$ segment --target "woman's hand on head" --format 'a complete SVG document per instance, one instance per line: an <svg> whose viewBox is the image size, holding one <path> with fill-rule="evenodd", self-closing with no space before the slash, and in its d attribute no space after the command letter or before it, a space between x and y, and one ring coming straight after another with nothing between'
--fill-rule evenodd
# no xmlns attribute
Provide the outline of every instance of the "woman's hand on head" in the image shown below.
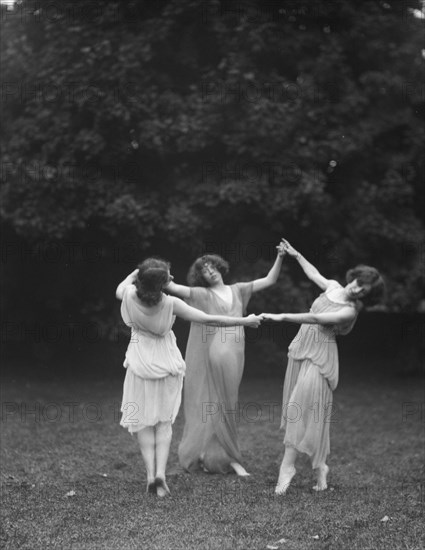
<svg viewBox="0 0 425 550"><path fill-rule="evenodd" d="M166 289L167 289L168 286L174 281L174 277L170 274L168 282L166 284L165 283L163 288Z"/></svg>

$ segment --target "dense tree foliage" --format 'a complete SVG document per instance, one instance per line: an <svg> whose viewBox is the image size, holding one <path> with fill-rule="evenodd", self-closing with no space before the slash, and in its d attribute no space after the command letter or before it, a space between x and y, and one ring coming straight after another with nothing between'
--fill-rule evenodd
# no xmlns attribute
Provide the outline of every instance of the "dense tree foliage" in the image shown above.
<svg viewBox="0 0 425 550"><path fill-rule="evenodd" d="M376 265L387 275L389 290L388 306L393 310L416 309L421 298L424 232L421 216L423 201L423 116L422 21L412 13L421 6L419 0L367 0L360 3L347 0L300 1L138 0L82 2L67 0L42 3L23 0L13 11L2 10L3 150L0 218L5 232L6 282L11 285L10 301L29 279L25 269L13 275L25 249L39 250L37 267L30 252L32 287L26 298L34 303L34 295L58 311L71 305L79 312L104 312L105 291L143 255L157 251L186 267L201 250L216 251L231 259L237 276L247 279L265 272L270 264L274 244L283 234L330 276L341 277L347 267L360 262ZM307 287L299 286L300 272L291 266L284 274L278 297L258 304L295 308L304 306ZM59 248L61 262L45 260Z"/></svg>

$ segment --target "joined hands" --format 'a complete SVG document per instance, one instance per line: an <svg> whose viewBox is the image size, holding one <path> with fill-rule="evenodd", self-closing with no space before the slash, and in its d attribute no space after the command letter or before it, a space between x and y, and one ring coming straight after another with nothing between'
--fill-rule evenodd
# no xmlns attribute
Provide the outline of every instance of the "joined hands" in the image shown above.
<svg viewBox="0 0 425 550"><path fill-rule="evenodd" d="M281 313L280 314L266 313L262 313L258 315L251 314L245 318L246 320L246 326L253 328L257 328L261 325L262 321L271 321L280 322L285 320L285 314Z"/></svg>
<svg viewBox="0 0 425 550"><path fill-rule="evenodd" d="M283 253L283 254L287 253L288 255L296 258L299 254L299 253L286 239L282 238L278 248L282 247Z"/></svg>
<svg viewBox="0 0 425 550"><path fill-rule="evenodd" d="M260 317L262 321L272 321L279 322L283 320L284 318L284 314L283 314L262 313L261 313L259 317Z"/></svg>
<svg viewBox="0 0 425 550"><path fill-rule="evenodd" d="M261 316L253 314L249 314L245 319L246 319L246 326L253 328L258 328L260 325L262 320Z"/></svg>

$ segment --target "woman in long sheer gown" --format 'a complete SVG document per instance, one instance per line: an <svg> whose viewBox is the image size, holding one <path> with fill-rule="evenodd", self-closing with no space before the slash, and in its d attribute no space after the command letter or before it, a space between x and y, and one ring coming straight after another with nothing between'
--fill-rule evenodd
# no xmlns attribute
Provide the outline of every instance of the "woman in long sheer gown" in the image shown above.
<svg viewBox="0 0 425 550"><path fill-rule="evenodd" d="M237 319L219 315L211 316L189 306L178 298L165 295L161 290L171 279L168 262L155 258L148 258L117 287L116 296L122 301L121 312L123 320L131 329L131 338L127 349L124 366L127 370L123 390L121 425L137 436L147 474L147 492L163 497L169 494L165 473L172 433L172 426L180 406L185 363L177 346L172 327L176 316L192 322L228 326L241 325L258 327L260 323L259 317L252 315L245 318L238 316Z"/></svg>
<svg viewBox="0 0 425 550"><path fill-rule="evenodd" d="M300 330L288 348L288 363L284 383L281 428L285 430L284 443L285 449L275 493L284 494L296 472L294 463L299 452L305 453L310 457L313 469L316 470L317 482L313 489L319 491L326 489L329 469L326 462L330 449L329 430L332 413L333 393L338 384L339 370L338 353L336 336L348 334L354 326L359 312L365 304L371 305L381 300L384 292L384 282L378 271L373 267L361 265L349 270L346 275L347 285L344 287L334 280L328 280L311 264L285 240L282 242L288 255L296 258L308 278L318 285L324 291L313 303L309 313L287 314L261 314L264 320L283 321L301 324Z"/></svg>
<svg viewBox="0 0 425 550"><path fill-rule="evenodd" d="M237 428L239 417L238 393L244 366L244 327L205 327L193 321L190 330L185 359L187 368L184 389L184 410L185 422L183 436L178 449L180 465L190 472L199 468L212 473L226 473L234 471L241 476L249 475L242 465L242 459L238 441ZM188 275L189 287L172 282L166 287L167 291L184 299L193 307L210 314L242 316L253 293L267 288L276 282L281 268L284 247L279 244L276 260L266 277L247 282L241 282L230 285L223 284L223 276L228 272L228 263L218 255L205 255L197 259L190 268Z"/></svg>

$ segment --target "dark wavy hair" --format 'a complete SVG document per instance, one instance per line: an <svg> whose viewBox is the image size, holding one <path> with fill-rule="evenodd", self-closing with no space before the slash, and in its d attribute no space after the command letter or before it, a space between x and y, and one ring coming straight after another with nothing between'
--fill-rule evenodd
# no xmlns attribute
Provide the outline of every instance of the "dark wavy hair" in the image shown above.
<svg viewBox="0 0 425 550"><path fill-rule="evenodd" d="M157 305L162 300L162 293L164 285L169 281L168 274L169 276L170 263L160 258L151 257L146 259L140 264L138 266L139 271L135 281L136 289L136 293L139 299L145 304L149 306Z"/></svg>
<svg viewBox="0 0 425 550"><path fill-rule="evenodd" d="M347 271L346 278L347 283L349 283L356 279L359 285L361 286L365 284L371 285L369 292L362 298L359 300L366 306L372 306L382 302L385 296L385 283L383 278L377 269L373 267L365 265L359 265Z"/></svg>
<svg viewBox="0 0 425 550"><path fill-rule="evenodd" d="M187 281L189 285L193 287L196 286L208 287L209 286L203 276L202 270L206 264L210 264L220 272L223 277L227 274L229 270L229 266L228 262L218 255L214 254L208 254L197 258L190 268L187 275Z"/></svg>

